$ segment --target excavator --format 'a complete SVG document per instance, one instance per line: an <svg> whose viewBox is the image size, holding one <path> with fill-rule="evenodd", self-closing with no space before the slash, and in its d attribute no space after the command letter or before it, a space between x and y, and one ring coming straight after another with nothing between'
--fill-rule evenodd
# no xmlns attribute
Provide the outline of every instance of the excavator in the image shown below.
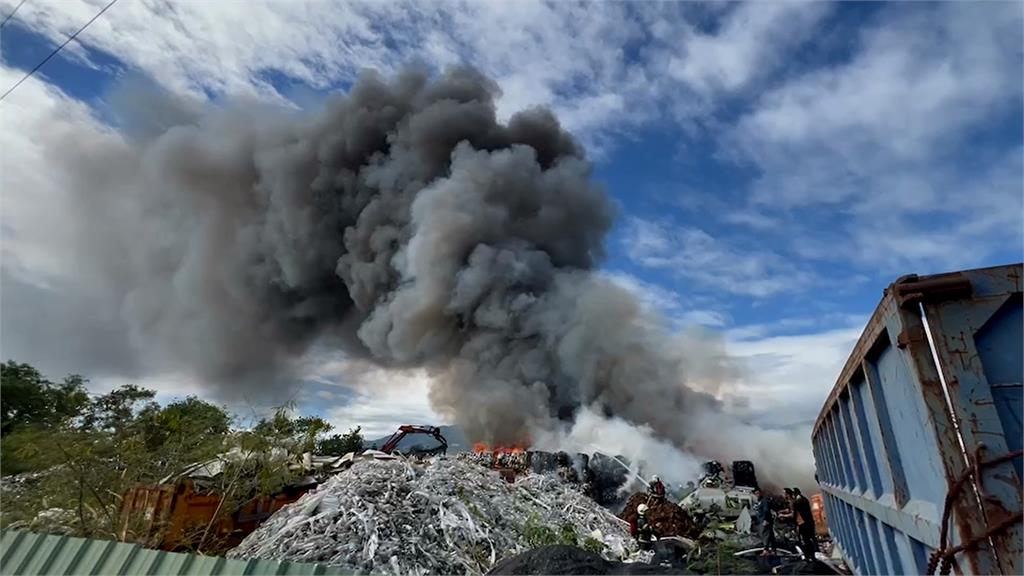
<svg viewBox="0 0 1024 576"><path fill-rule="evenodd" d="M408 451L408 455L425 456L430 456L447 453L448 444L439 427L433 426L407 425L401 425L398 430L390 437L380 449L380 451L389 454L395 451L402 439L411 434L422 434L431 436L440 443L432 448L425 449L417 446Z"/></svg>
<svg viewBox="0 0 1024 576"><path fill-rule="evenodd" d="M439 427L433 426L409 425L401 425L397 431L389 437L382 447L378 450L373 449L359 452L349 452L332 464L334 470L346 469L352 465L355 460L361 458L394 459L393 452L396 452L399 444L407 435L416 434L428 435L437 440L438 445L432 448L426 448L416 445L408 449L401 450L402 455L417 457L426 456L443 455L447 453L448 444Z"/></svg>

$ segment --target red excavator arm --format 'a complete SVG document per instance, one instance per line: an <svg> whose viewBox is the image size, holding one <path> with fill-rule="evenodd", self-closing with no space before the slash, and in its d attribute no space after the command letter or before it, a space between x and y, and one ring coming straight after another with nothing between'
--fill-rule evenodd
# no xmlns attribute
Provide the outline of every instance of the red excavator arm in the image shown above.
<svg viewBox="0 0 1024 576"><path fill-rule="evenodd" d="M397 432L393 434L381 448L381 451L388 454L392 453L404 437L409 434L424 434L429 435L436 439L441 445L427 451L421 451L420 454L427 453L435 454L440 453L446 453L448 444L439 427L432 426L402 425Z"/></svg>

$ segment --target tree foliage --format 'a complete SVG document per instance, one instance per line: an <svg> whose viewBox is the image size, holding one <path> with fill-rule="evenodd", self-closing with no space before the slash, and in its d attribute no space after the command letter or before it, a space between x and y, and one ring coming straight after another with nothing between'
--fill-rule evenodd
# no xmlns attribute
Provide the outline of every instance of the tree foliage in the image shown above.
<svg viewBox="0 0 1024 576"><path fill-rule="evenodd" d="M251 436L277 447L285 447L297 453L309 452L315 450L318 436L332 430L332 425L318 417L308 417L290 418L291 406L285 406L277 410L271 419L261 419L253 429ZM261 446L254 446L257 450Z"/></svg>
<svg viewBox="0 0 1024 576"><path fill-rule="evenodd" d="M364 445L364 441L361 431L361 427L357 426L343 435L334 434L319 441L317 448L318 453L327 455L340 456L352 452L362 452Z"/></svg>
<svg viewBox="0 0 1024 576"><path fill-rule="evenodd" d="M53 428L80 414L89 401L84 388L85 381L81 376L73 375L66 377L63 382L56 384L46 379L32 366L11 361L0 366L0 389L2 389L3 401L0 405L0 435L5 435L15 429L40 428Z"/></svg>
<svg viewBox="0 0 1024 576"><path fill-rule="evenodd" d="M252 426L233 428L233 419L226 409L192 396L163 405L155 403L155 392L132 384L90 397L85 388L86 379L73 374L57 384L46 379L33 366L10 361L0 366L2 409L0 416L0 449L4 494L0 526L20 525L35 529L49 529L34 525L43 510L59 510L60 515L74 520L61 526L66 533L79 536L116 539L119 531L118 502L127 489L175 478L190 465L211 461L223 462L223 471L208 489L224 496L220 516L229 515L254 497L271 495L305 472L294 465L321 444L332 425L318 417L293 417L291 407L284 407ZM207 553L220 551L202 528L195 547ZM340 446L362 445L358 427L340 438Z"/></svg>

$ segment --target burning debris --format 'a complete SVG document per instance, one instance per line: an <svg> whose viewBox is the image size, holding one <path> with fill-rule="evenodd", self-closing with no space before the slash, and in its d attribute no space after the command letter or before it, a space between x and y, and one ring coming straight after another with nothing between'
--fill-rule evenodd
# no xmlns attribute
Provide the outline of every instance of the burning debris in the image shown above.
<svg viewBox="0 0 1024 576"><path fill-rule="evenodd" d="M502 558L540 545L559 543L577 545L599 552L605 560L626 558L634 549L626 524L571 486L550 475L526 474L511 484L500 480L494 472L476 464L471 455L464 458L436 458L421 466L402 459L390 461L359 461L295 503L279 511L229 553L229 557L315 562L347 567L356 571L395 574L482 574Z"/></svg>
<svg viewBox="0 0 1024 576"><path fill-rule="evenodd" d="M510 481L514 480L515 475L526 473L529 469L533 454L522 447L516 446L507 447L501 446L491 448L483 443L476 443L469 458L475 462L484 466L499 470L504 478Z"/></svg>

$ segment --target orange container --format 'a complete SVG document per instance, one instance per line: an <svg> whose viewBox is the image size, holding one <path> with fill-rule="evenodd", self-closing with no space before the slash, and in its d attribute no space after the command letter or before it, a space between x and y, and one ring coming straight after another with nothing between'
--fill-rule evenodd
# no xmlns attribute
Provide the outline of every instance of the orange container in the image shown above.
<svg viewBox="0 0 1024 576"><path fill-rule="evenodd" d="M809 499L815 526L816 534L824 536L829 533L823 497L821 493L812 495Z"/></svg>
<svg viewBox="0 0 1024 576"><path fill-rule="evenodd" d="M175 485L167 484L136 487L125 492L121 501L120 516L120 540L128 542L136 542L146 547L171 551L192 550L205 535L204 543L223 542L228 546L237 545L247 535L257 528L262 521L284 506L297 500L313 486L291 489L270 497L253 498L240 509L224 515L218 522L211 524L211 520L217 515L221 500L219 494L197 492L193 483L186 479Z"/></svg>

